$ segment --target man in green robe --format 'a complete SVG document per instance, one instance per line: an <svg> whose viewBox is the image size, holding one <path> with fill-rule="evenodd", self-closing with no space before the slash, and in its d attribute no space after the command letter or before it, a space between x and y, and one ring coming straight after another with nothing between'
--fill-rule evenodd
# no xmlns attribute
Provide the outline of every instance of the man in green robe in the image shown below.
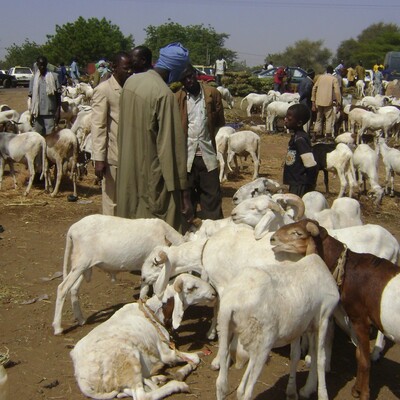
<svg viewBox="0 0 400 400"><path fill-rule="evenodd" d="M188 52L178 43L173 43L160 50L160 57L153 70L131 76L126 82L121 95L118 140L119 153L117 181L117 215L126 218L160 218L181 232L186 221L190 221L193 215L188 188L186 167L187 147L176 99L166 83L177 78L189 61Z"/></svg>

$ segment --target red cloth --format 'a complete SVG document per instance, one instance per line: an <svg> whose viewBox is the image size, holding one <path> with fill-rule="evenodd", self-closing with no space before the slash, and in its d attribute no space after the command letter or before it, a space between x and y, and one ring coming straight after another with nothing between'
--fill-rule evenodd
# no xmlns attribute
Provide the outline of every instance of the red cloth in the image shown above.
<svg viewBox="0 0 400 400"><path fill-rule="evenodd" d="M283 83L283 80L286 74L285 75L285 71L283 67L279 67L276 71L274 75L274 83L281 84Z"/></svg>

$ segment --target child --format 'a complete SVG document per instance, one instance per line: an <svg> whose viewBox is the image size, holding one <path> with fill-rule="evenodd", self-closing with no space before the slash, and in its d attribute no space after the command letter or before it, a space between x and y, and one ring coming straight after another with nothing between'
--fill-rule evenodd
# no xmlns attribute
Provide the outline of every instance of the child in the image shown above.
<svg viewBox="0 0 400 400"><path fill-rule="evenodd" d="M288 150L285 162L283 176L283 183L289 185L289 192L297 195L301 197L307 192L315 190L318 171L316 162L313 156L311 142L308 134L302 129L303 125L307 123L310 118L310 111L306 105L301 103L292 105L288 108L284 123L286 128L290 131L292 135L288 145Z"/></svg>

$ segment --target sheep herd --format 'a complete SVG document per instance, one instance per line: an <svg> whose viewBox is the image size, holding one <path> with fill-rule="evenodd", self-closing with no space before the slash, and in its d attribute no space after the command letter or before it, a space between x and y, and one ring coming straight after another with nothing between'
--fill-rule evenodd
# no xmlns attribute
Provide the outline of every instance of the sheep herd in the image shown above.
<svg viewBox="0 0 400 400"><path fill-rule="evenodd" d="M169 330L179 328L185 309L197 303L214 307L214 316L209 322L211 327L204 340L218 339L218 352L210 366L219 371L215 384L216 399L225 399L228 395L228 377L231 364L246 368L236 392L239 399L251 399L255 385L271 349L289 344L291 358L286 398L310 397L316 391L319 399L329 399L325 374L330 368L333 320L358 344L361 337L342 307L343 284L346 280L345 260L341 272L334 271L318 250L318 241L295 245L295 251L277 251L287 246L281 229L306 220L313 219L307 230L313 238L329 235L354 252L373 255L374 260L387 260L390 266L397 266L400 249L397 239L380 225L364 224L359 200L344 196L347 187L355 188L357 184L355 172L359 171L360 177L366 177L377 204L383 202L385 193L394 195L393 176L398 170L396 149L388 146L385 138L377 137L373 146L358 143L353 132L337 136L336 140L351 154L346 167L337 160L344 158L324 155L328 162L324 168L333 170L349 182L341 184L341 196L329 206L325 196L319 192L310 192L302 198L285 193L278 181L259 177L260 155L260 136L251 131L240 135L228 126L228 132L221 132L221 141L217 140L222 180L229 179L226 169L237 158L250 154L254 162L253 181L241 187L231 198L235 206L230 216L220 221L196 221L188 232L182 236L161 220L153 219L128 220L100 215L90 215L73 224L67 231L62 281L58 287L53 323L54 335L63 334L62 319L63 303L70 292L74 317L82 326L86 321L80 306L78 292L83 279L89 280L93 266L102 269L115 278L116 273L124 271L141 271L140 299L123 307L76 343L71 353L77 384L86 396L93 398L131 397L135 399L160 399L178 392L186 392L191 389L183 380L200 362L199 354L180 351L174 347ZM388 324L387 315L399 315L400 304L395 300L397 268L393 269L393 278L385 280L363 260L364 281L375 280L382 283L365 294L367 303L382 300L381 310L372 309L374 325L380 330L371 359L379 359L385 336L394 342L400 340L396 319ZM357 356L358 372L352 394L364 400L369 399L369 386L365 371L369 374L369 362ZM79 150L89 135L90 106L85 105L75 113L85 121L69 128L76 136ZM310 361L307 382L298 392L296 385L296 367L306 342ZM161 373L160 368L182 363L173 379ZM377 170L380 154L386 169L385 182L380 185ZM359 136L382 129L384 135L395 137L396 123L386 133L383 126L375 130L368 126ZM362 314L349 308L351 321ZM355 289L346 287L346 295L358 295ZM60 189L57 180L55 194Z"/></svg>

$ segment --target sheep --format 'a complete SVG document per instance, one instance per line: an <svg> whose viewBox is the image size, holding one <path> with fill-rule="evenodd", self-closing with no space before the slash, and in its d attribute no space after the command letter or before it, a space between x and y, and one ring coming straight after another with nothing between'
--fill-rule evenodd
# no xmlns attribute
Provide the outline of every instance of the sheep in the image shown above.
<svg viewBox="0 0 400 400"><path fill-rule="evenodd" d="M269 104L268 104L266 112L266 129L270 132L274 132L275 130L275 119L278 118L284 118L286 115L288 108L293 104L291 103L280 101L274 101Z"/></svg>
<svg viewBox="0 0 400 400"><path fill-rule="evenodd" d="M367 113L371 111L367 109L358 106L353 108L352 107L348 113L348 126L352 133L356 134L356 127L361 127L362 121L362 116Z"/></svg>
<svg viewBox="0 0 400 400"><path fill-rule="evenodd" d="M357 340L357 369L356 382L352 389L352 396L365 400L369 400L369 379L370 363L369 332L371 324L375 325L379 330L396 342L400 342L400 305L398 299L398 293L400 289L400 269L394 263L366 252L360 253L355 253L333 237L313 220L306 219L295 223L284 226L272 235L271 240L275 252L287 252L306 255L315 253L321 256L337 281L340 293L341 303L352 324Z"/></svg>
<svg viewBox="0 0 400 400"><path fill-rule="evenodd" d="M218 86L217 89L221 94L222 99L225 100L228 105L229 109L232 109L234 105L234 100L228 88L222 87L223 86Z"/></svg>
<svg viewBox="0 0 400 400"><path fill-rule="evenodd" d="M84 95L84 101L86 104L90 104L91 100L92 99L94 90L90 84L83 82L81 82L77 85L78 87L79 94L80 93Z"/></svg>
<svg viewBox="0 0 400 400"><path fill-rule="evenodd" d="M14 131L15 124L16 125L17 125L20 115L17 111L12 109L8 109L8 110L4 109L3 111L0 111L0 126L2 126L2 131ZM8 126L11 124L12 128ZM7 107L9 106L4 106Z"/></svg>
<svg viewBox="0 0 400 400"><path fill-rule="evenodd" d="M228 139L227 160L227 164L230 171L232 171L230 164L233 158L235 159L236 169L238 169L236 156L246 156L250 154L253 160L254 166L253 180L257 178L259 173L260 157L260 136L252 131L246 130L245 131L241 131L231 134Z"/></svg>
<svg viewBox="0 0 400 400"><path fill-rule="evenodd" d="M397 112L388 112L384 114L377 114L372 112L368 112L363 114L361 118L361 127L358 132L357 139L357 144L359 144L362 136L364 134L369 130L373 131L382 130L386 138L388 138L390 129L391 130L400 123L400 114Z"/></svg>
<svg viewBox="0 0 400 400"><path fill-rule="evenodd" d="M304 214L308 218L315 219L315 215L321 211L330 207L325 197L322 193L316 191L312 191L303 195L302 199L304 204L305 210Z"/></svg>
<svg viewBox="0 0 400 400"><path fill-rule="evenodd" d="M378 139L377 147L379 152L382 156L382 160L384 164L385 168L385 193L389 195L389 178L390 180L391 188L390 192L390 196L394 197L394 174L400 174L400 152L398 149L392 148L388 146L383 138Z"/></svg>
<svg viewBox="0 0 400 400"><path fill-rule="evenodd" d="M29 194L32 186L35 173L35 159L39 156L42 162L41 169L42 171L40 179L45 179L45 188L47 191L47 169L46 146L46 141L38 132L28 132L15 135L14 133L4 132L0 132L0 190L1 190L4 168L4 163L8 163L10 166L10 171L14 181L14 188L16 189L17 185L14 168L14 162L18 163L26 161L29 171L29 180L28 185L24 193L25 196Z"/></svg>
<svg viewBox="0 0 400 400"><path fill-rule="evenodd" d="M246 268L230 282L220 299L220 310L218 318L220 370L216 383L217 400L226 399L228 388L229 349L234 334L250 359L237 391L238 399L251 399L254 386L272 348L279 347L291 343L290 375L286 391L287 398L297 398L296 383L296 370L300 355L300 336L309 329L315 331L315 350L317 354L311 367L306 384L300 391L301 397L309 397L316 389L318 380L318 399L328 399L325 381L325 354L324 343L328 325L328 320L339 300L339 296L335 281L320 257L312 255L292 265L270 265L264 268ZM238 357L244 358L243 354L238 353Z"/></svg>
<svg viewBox="0 0 400 400"><path fill-rule="evenodd" d="M262 238L267 232L274 231L283 225L303 217L304 213L304 204L300 197L292 194L278 194L273 196L265 195L258 196L254 198L247 199L238 204L232 211L231 216L234 223L241 224L245 224L254 228L254 235L256 239ZM285 211L288 206L291 207L290 210Z"/></svg>
<svg viewBox="0 0 400 400"><path fill-rule="evenodd" d="M51 194L51 197L55 197L59 191L62 175L68 170L69 170L73 185L73 196L77 197L76 181L78 156L78 141L76 135L69 129L61 129L63 130L56 131L45 137L47 146L46 149L46 154L49 160L56 165L56 183L54 189ZM51 189L50 171L47 172L48 185Z"/></svg>
<svg viewBox="0 0 400 400"><path fill-rule="evenodd" d="M377 94L379 95L371 96L366 96L360 101L360 105L365 106L381 107L389 103L390 100L388 96L381 95Z"/></svg>
<svg viewBox="0 0 400 400"><path fill-rule="evenodd" d="M358 174L358 181L361 193L362 189L362 183L364 179L364 189L366 189L365 179L368 179L371 188L370 192L374 199L375 204L377 205L381 204L384 193L383 188L379 185L378 170L378 166L379 156L376 151L372 149L366 144L360 144L355 150L353 156L353 161L355 169Z"/></svg>
<svg viewBox="0 0 400 400"><path fill-rule="evenodd" d="M31 123L31 114L29 110L25 110L20 116L18 122L18 129L19 133L23 133L33 131L33 127Z"/></svg>
<svg viewBox="0 0 400 400"><path fill-rule="evenodd" d="M97 399L131 396L135 399L161 399L173 393L190 391L188 385L182 381L200 362L199 354L181 352L174 347L167 329L168 321L172 319L173 328L177 329L181 322L184 310L191 305L212 305L216 299L216 294L213 288L199 278L183 273L166 290L162 299L154 297L144 302L126 304L107 320L95 328L77 343L70 353L74 366L76 381L85 396ZM176 379L166 383L167 377L163 375L155 376L155 372L165 365L172 365L183 362L187 363L175 373ZM158 382L165 385L157 386ZM149 390L145 392L146 385ZM172 300L173 310L170 305Z"/></svg>
<svg viewBox="0 0 400 400"><path fill-rule="evenodd" d="M357 97L360 98L364 97L365 95L365 90L364 92L365 86L365 82L361 79L359 79L356 83L356 87Z"/></svg>
<svg viewBox="0 0 400 400"><path fill-rule="evenodd" d="M353 191L356 186L354 165L353 164L353 154L349 147L343 143L339 143L336 145L328 143L317 143L312 147L313 154L319 171L323 169L324 175L324 180L326 192L329 193L328 171L335 171L339 177L340 183L340 190L338 196L338 198L343 196L346 190L347 186L349 186L349 197L352 197Z"/></svg>
<svg viewBox="0 0 400 400"><path fill-rule="evenodd" d="M225 167L226 165L227 152L228 144L228 139L231 134L235 133L235 129L229 126L225 126L218 129L215 139L217 151L217 157L219 164L220 171L219 174L219 178L220 182L226 181L227 179Z"/></svg>
<svg viewBox="0 0 400 400"><path fill-rule="evenodd" d="M258 178L253 181L249 182L238 189L234 194L232 198L233 204L237 205L246 199L255 197L264 194L270 193L274 193L278 192L281 188L280 184L272 179L264 178Z"/></svg>
<svg viewBox="0 0 400 400"><path fill-rule="evenodd" d="M259 107L263 107L264 102L268 102L272 101L272 96L268 96L267 94L262 94L250 93L242 99L240 105L240 109L242 109L243 102L246 100L248 104L246 111L248 117L251 117L251 110L253 106Z"/></svg>
<svg viewBox="0 0 400 400"><path fill-rule="evenodd" d="M357 136L355 133L351 132L344 132L339 135L335 137L335 142L336 144L341 143L347 144L349 148L353 150L356 146L356 140Z"/></svg>
<svg viewBox="0 0 400 400"><path fill-rule="evenodd" d="M121 271L127 271L140 270L145 259L156 245L169 244L179 244L183 242L183 236L161 219L137 219L133 220L117 217L95 214L83 218L71 226L67 233L63 267L63 280L58 287L53 325L55 336L62 333L61 321L63 305L67 294L71 290L71 299L74 315L82 326L85 322L80 308L78 294L79 287L84 277L89 281L92 273L92 267L96 266L114 275Z"/></svg>
<svg viewBox="0 0 400 400"><path fill-rule="evenodd" d="M81 147L86 137L91 131L91 119L92 111L91 107L86 106L79 111L73 124L71 129L76 135L78 139L79 144Z"/></svg>
<svg viewBox="0 0 400 400"><path fill-rule="evenodd" d="M287 92L279 95L276 100L279 101L291 103L296 103L300 101L300 94L298 93L291 93Z"/></svg>
<svg viewBox="0 0 400 400"><path fill-rule="evenodd" d="M184 241L190 241L209 238L210 237L224 227L234 223L231 217L227 217L222 219L214 220L209 219L203 220L196 218L193 220L184 236Z"/></svg>

